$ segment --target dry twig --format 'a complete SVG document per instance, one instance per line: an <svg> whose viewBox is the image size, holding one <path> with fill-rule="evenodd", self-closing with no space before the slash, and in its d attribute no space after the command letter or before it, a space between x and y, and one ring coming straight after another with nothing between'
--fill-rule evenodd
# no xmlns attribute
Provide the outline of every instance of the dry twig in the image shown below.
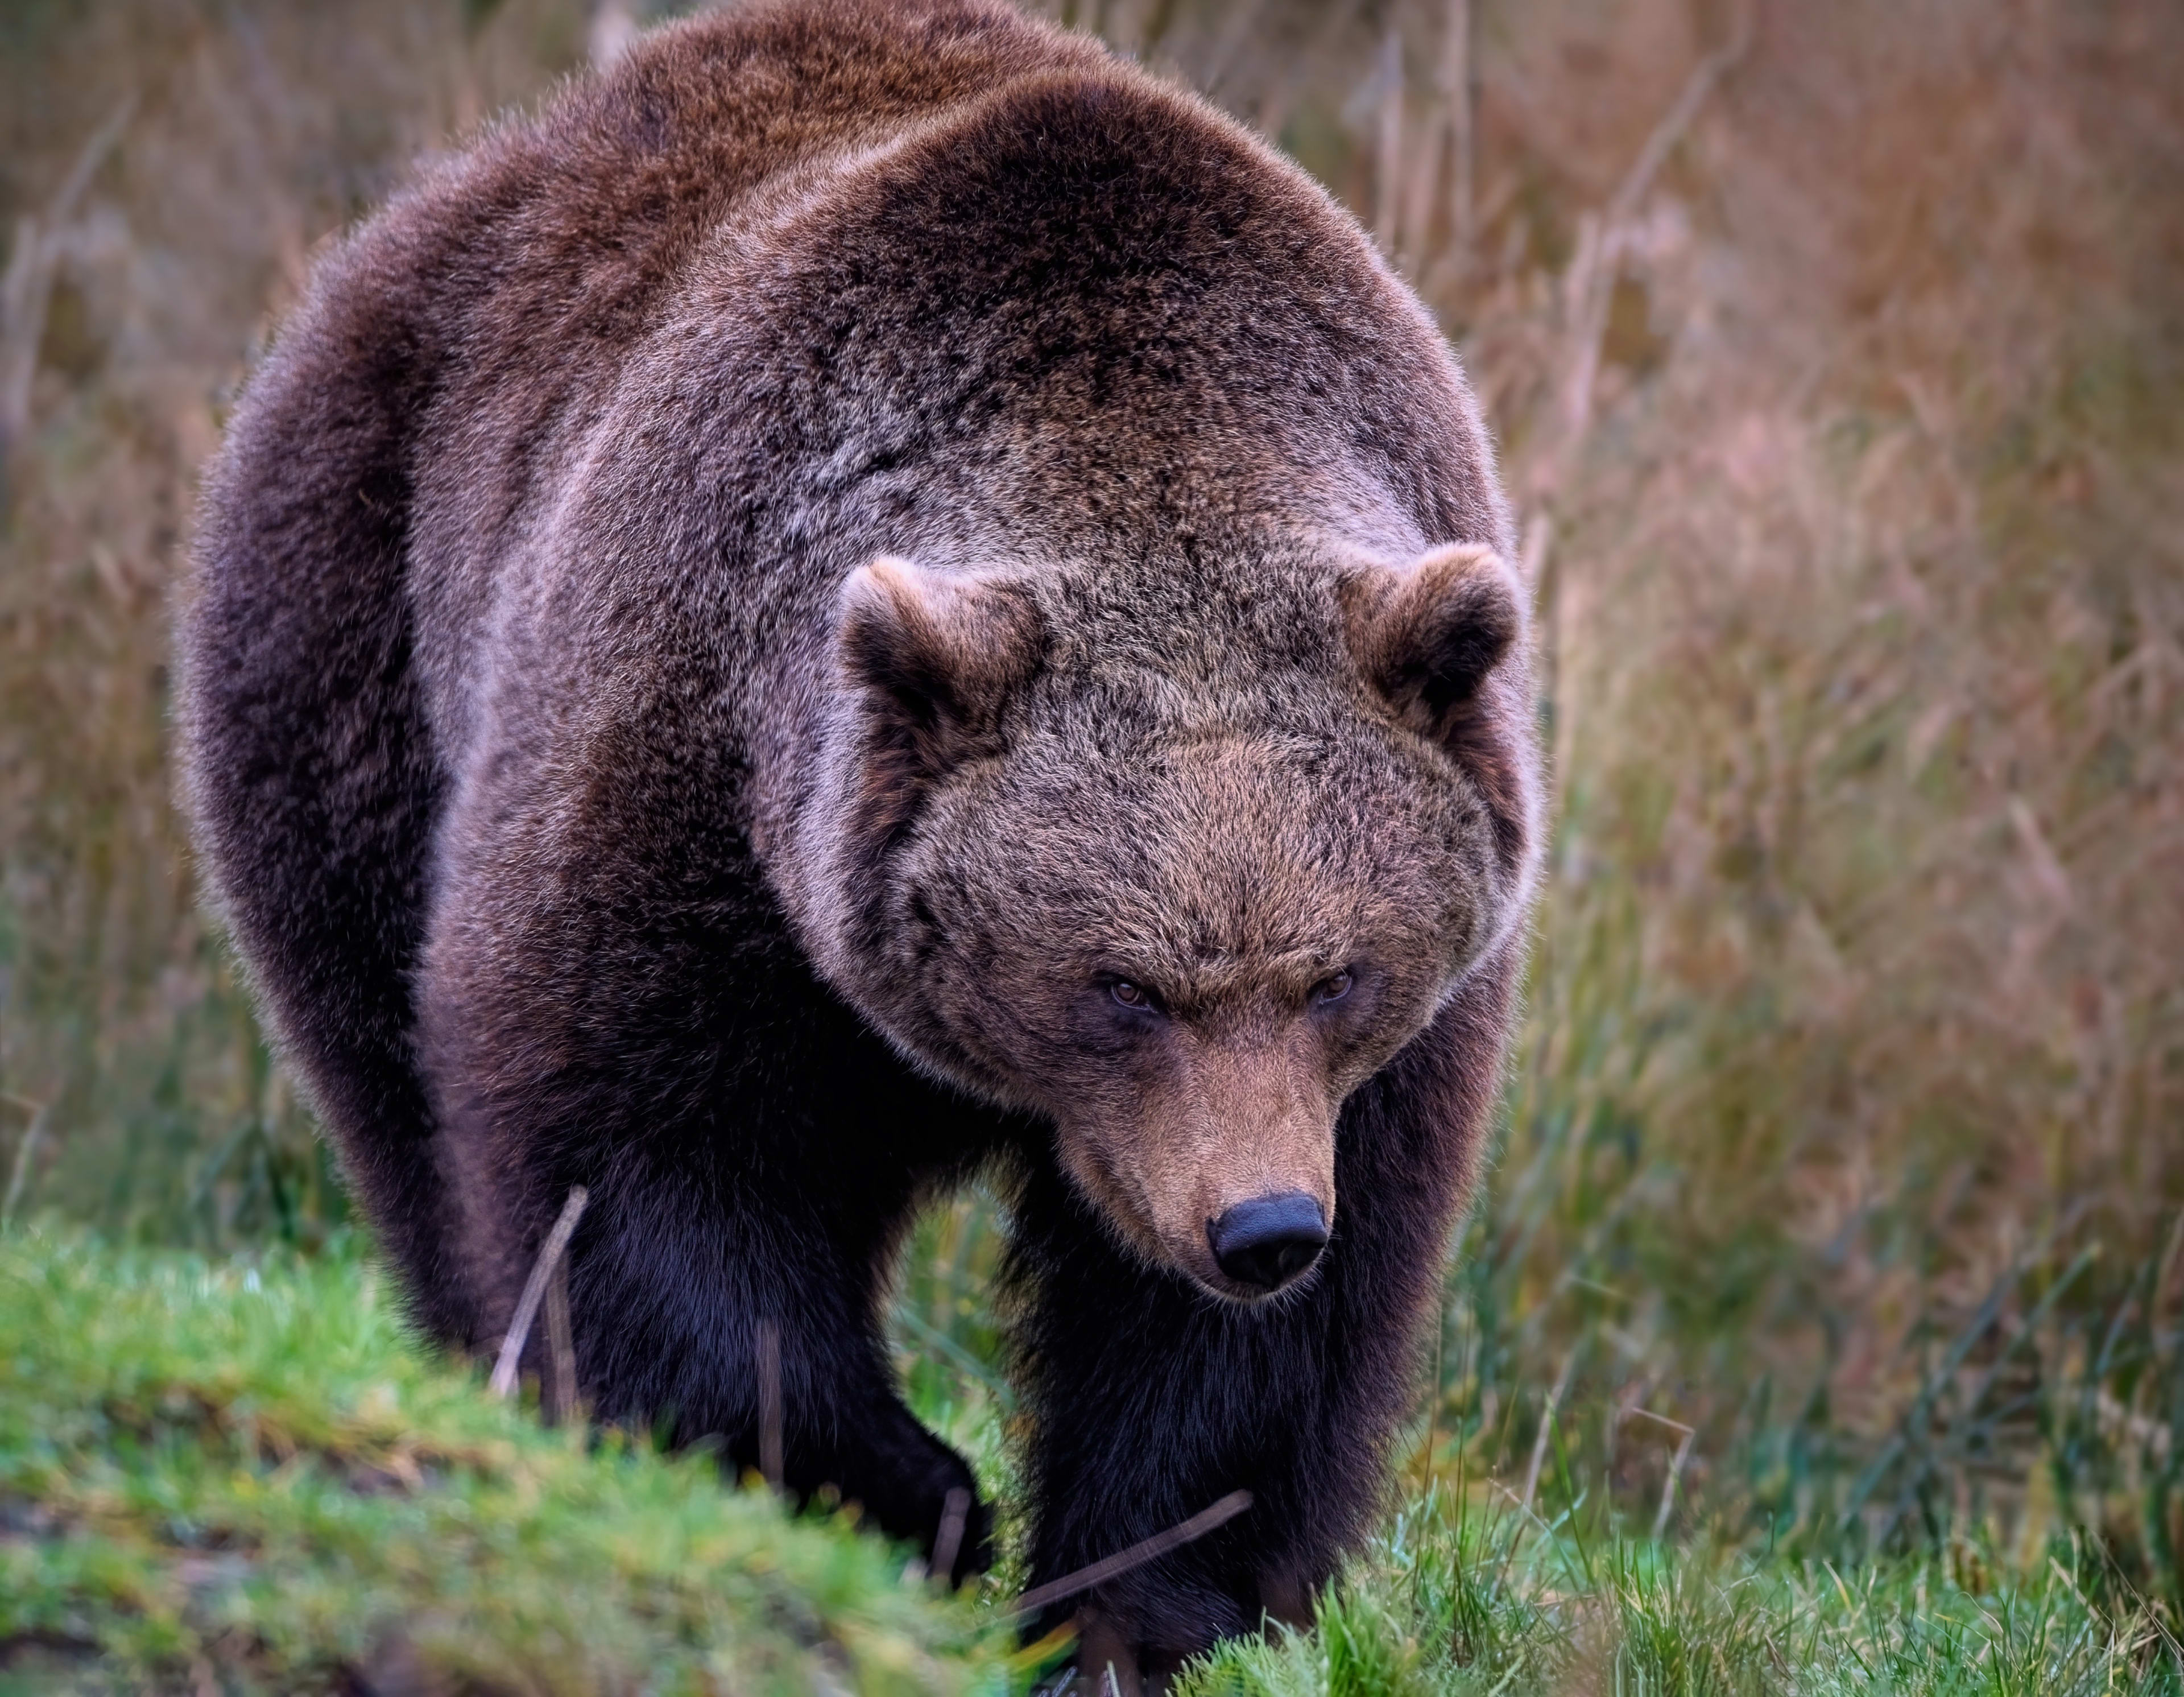
<svg viewBox="0 0 2184 1697"><path fill-rule="evenodd" d="M1730 41L1696 64L1674 103L1652 131L1602 214L1582 220L1568 287L1576 335L1574 361L1566 399L1563 448L1549 462L1557 472L1590 427L1594 392L1617 273L1638 210L1660 170L1725 74L1747 51L1752 34L1751 9L1741 7Z"/></svg>
<svg viewBox="0 0 2184 1697"><path fill-rule="evenodd" d="M552 1370L549 1399L549 1419L558 1426L573 1415L577 1402L575 1357L568 1290L568 1264L566 1254L556 1260L549 1281L545 1307Z"/></svg>
<svg viewBox="0 0 2184 1697"><path fill-rule="evenodd" d="M9 468L16 447L29 431L32 387L60 248L59 233L135 113L136 96L127 95L85 144L42 215L19 216L8 262L0 282L0 506L4 506Z"/></svg>
<svg viewBox="0 0 2184 1697"><path fill-rule="evenodd" d="M1554 1385L1546 1399L1530 1459L1521 1505L1529 1513L1531 1510L1557 1411L1572 1377L1578 1354L1574 1348L1567 1355Z"/></svg>
<svg viewBox="0 0 2184 1697"><path fill-rule="evenodd" d="M1653 1538L1658 1541L1666 1531L1680 1475L1688 1460L1696 1437L1696 1429L1690 1425L1635 1404L1617 1410L1617 1424L1626 1419L1644 1418L1680 1435L1670 1465L1653 1527Z"/></svg>
<svg viewBox="0 0 2184 1697"><path fill-rule="evenodd" d="M1021 1619L1059 1599L1093 1588L1202 1537L1250 1509L1254 1498L1249 1490L1234 1491L1199 1513L1122 1551L1023 1594L1015 1604L1015 1614Z"/></svg>
<svg viewBox="0 0 2184 1697"><path fill-rule="evenodd" d="M951 1576L967 1525L971 1500L969 1493L960 1487L950 1489L944 1499L943 1510L933 1551L931 1570L944 1584Z"/></svg>
<svg viewBox="0 0 2184 1697"><path fill-rule="evenodd" d="M521 1353L556 1266L567 1247L588 1199L588 1189L580 1186L572 1187L564 1208L539 1254L526 1281L509 1330L504 1339L489 1384L494 1394L505 1398L515 1387Z"/></svg>
<svg viewBox="0 0 2184 1697"><path fill-rule="evenodd" d="M783 1411L778 1327L772 1320L762 1320L758 1326L757 1357L760 1409L760 1470L767 1484L777 1492L782 1488L783 1479Z"/></svg>
<svg viewBox="0 0 2184 1697"><path fill-rule="evenodd" d="M11 1223L27 1184L31 1167L44 1141L51 1104L31 1104L25 1099L10 1095L7 1100L34 1109L15 1155L3 1201L0 1199L0 1227Z"/></svg>

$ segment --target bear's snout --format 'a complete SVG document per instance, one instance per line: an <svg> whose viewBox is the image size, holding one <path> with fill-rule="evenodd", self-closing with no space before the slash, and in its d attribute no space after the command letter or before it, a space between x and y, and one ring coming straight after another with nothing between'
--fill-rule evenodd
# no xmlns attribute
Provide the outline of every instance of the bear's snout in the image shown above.
<svg viewBox="0 0 2184 1697"><path fill-rule="evenodd" d="M1318 1199L1301 1191L1255 1198L1232 1207L1206 1223L1207 1245L1223 1275L1238 1283L1269 1294L1294 1281L1314 1264L1330 1235Z"/></svg>

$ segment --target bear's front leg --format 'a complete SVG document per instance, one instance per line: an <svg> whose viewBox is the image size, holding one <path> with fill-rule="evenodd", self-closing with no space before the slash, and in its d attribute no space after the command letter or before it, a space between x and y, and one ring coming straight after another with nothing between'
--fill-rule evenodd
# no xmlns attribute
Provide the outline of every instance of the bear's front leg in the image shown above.
<svg viewBox="0 0 2184 1697"><path fill-rule="evenodd" d="M1126 1253L1058 1175L1047 1171L1033 1180L1019 1207L1013 1275L1030 1288L1017 1344L1034 1426L1028 1476L1034 1521L1032 1586L1050 1585L1177 1526L1239 1488L1252 1492L1251 1508L1197 1540L1092 1589L1056 1599L1028 1627L1028 1636L1072 1627L1083 1689L1100 1697L1129 1697L1162 1688L1182 1662L1221 1638L1257 1630L1266 1615L1291 1615L1329 1572L1342 1538L1325 1535L1330 1503L1355 1496L1356 1455L1329 1455L1332 1292L1323 1276L1278 1303L1247 1310L1203 1292L1181 1275L1147 1267Z"/></svg>
<svg viewBox="0 0 2184 1697"><path fill-rule="evenodd" d="M621 1193L597 1204L597 1227L581 1236L571 1286L582 1375L602 1417L636 1423L669 1419L676 1443L716 1437L734 1472L772 1471L798 1501L833 1495L859 1505L866 1522L944 1561L955 1583L983 1570L990 1560L989 1516L967 1464L922 1425L901 1402L877 1325L866 1246L832 1242L822 1216L735 1208L677 1218L677 1199L669 1186L632 1185L626 1169Z"/></svg>
<svg viewBox="0 0 2184 1697"><path fill-rule="evenodd" d="M597 844L562 840L535 803L488 809L487 793L444 871L434 944L421 986L422 1064L435 1092L444 1169L465 1223L462 1247L488 1348L496 1347L529 1268L572 1186L586 1186L591 1200L569 1250L570 1301L579 1392L597 1416L682 1444L715 1440L735 1472L771 1466L777 1429L782 1482L800 1499L834 1491L883 1532L924 1549L952 1541L957 1578L986 1564L988 1522L967 1465L916 1421L897 1395L879 1318L894 1248L920 1190L961 1161L976 1129L963 1108L920 1080L803 963L730 834L698 837L671 855L610 812L585 821ZM599 804L662 812L632 766Z"/></svg>
<svg viewBox="0 0 2184 1697"><path fill-rule="evenodd" d="M837 1222L777 1194L755 1208L756 1186L742 1200L707 1199L679 1174L654 1169L627 1153L610 1169L532 1158L527 1182L496 1186L504 1204L520 1192L548 1197L582 1182L592 1197L569 1250L571 1316L579 1389L595 1418L680 1445L714 1442L731 1476L768 1475L800 1503L830 1499L856 1504L866 1523L943 1561L956 1583L990 1564L989 1516L967 1463L920 1423L900 1399L878 1326L871 1242L839 1241ZM499 1235L525 1248L508 1271L526 1266L549 1224L542 1208L522 1223L510 1218ZM524 1354L526 1370L550 1373L544 1327L534 1326ZM511 1276L486 1303L490 1313L506 1309Z"/></svg>
<svg viewBox="0 0 2184 1697"><path fill-rule="evenodd" d="M1337 1158L1338 1207L1331 1242L1309 1275L1273 1298L1248 1305L1217 1297L1181 1273L1150 1266L1127 1250L1050 1161L1028 1175L1018 1208L1010 1275L1022 1295L1019 1354L1034 1432L1028 1472L1035 1521L1033 1585L1048 1584L1173 1527L1240 1488L1254 1494L1250 1510L1190 1544L1041 1612L1034 1635L1074 1622L1080 1634L1079 1672L1104 1697L1109 1666L1120 1697L1160 1688L1180 1665L1220 1638L1309 1619L1314 1600L1383 1506L1388 1443L1418 1389L1421 1324L1432 1309L1494 1083L1493 1020L1507 996L1508 974L1495 974L1453 999L1434 1025L1350 1098L1340 1118Z"/></svg>

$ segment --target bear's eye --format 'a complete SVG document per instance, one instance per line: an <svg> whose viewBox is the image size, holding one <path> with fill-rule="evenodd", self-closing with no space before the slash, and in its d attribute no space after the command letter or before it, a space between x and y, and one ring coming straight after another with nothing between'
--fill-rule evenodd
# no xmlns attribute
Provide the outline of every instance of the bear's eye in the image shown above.
<svg viewBox="0 0 2184 1697"><path fill-rule="evenodd" d="M1117 980L1111 985L1111 993L1115 1002L1123 1007L1139 1011L1151 1011L1156 1006L1156 1001L1150 993L1135 983L1124 980Z"/></svg>
<svg viewBox="0 0 2184 1697"><path fill-rule="evenodd" d="M1352 974L1341 970L1323 979L1313 986L1310 993L1310 999L1314 1005L1327 1005L1340 1001L1350 992L1353 983Z"/></svg>

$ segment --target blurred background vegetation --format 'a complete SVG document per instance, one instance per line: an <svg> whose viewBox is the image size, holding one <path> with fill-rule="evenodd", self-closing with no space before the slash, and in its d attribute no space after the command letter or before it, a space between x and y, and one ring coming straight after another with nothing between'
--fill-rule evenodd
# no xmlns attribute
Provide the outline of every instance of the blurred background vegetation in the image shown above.
<svg viewBox="0 0 2184 1697"><path fill-rule="evenodd" d="M1073 0L1049 10L1185 79L1284 145L1357 210L1459 345L1501 440L1539 607L1559 820L1501 1154L1460 1248L1407 1468L1581 1523L1858 1552L1977 1547L2031 1572L2063 1538L2175 1622L2184 1563L2184 7L2153 0ZM0 1214L54 1209L114 1236L226 1252L278 1240L309 1251L343 1220L342 1191L197 897L169 766L169 628L189 543L195 480L232 395L322 240L490 114L613 53L652 13L561 0L8 0L0 30ZM976 1197L936 1214L913 1244L898 1311L904 1364L920 1406L998 1471L1009 1405L984 1288L995 1226Z"/></svg>

